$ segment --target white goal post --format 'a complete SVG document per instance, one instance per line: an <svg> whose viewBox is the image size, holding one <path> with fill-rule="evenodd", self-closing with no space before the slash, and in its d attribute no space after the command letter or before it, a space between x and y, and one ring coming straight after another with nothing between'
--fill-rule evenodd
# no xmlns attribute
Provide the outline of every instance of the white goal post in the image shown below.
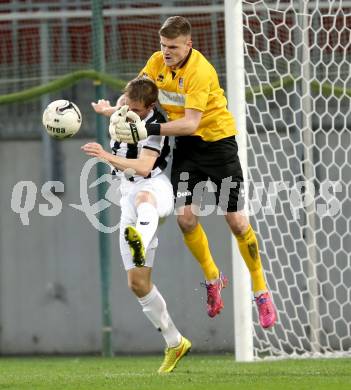
<svg viewBox="0 0 351 390"><path fill-rule="evenodd" d="M225 0L225 13L226 59L226 68L232 71L226 71L228 108L234 115L239 133L236 138L238 144L239 156L243 170L244 184L248 182L247 153L246 114L245 81L243 27L242 18L243 12L241 0ZM235 356L237 361L253 361L253 337L251 285L249 273L241 256L234 237L230 239L232 240L233 298ZM245 203L247 212L248 201L246 188L246 196Z"/></svg>
<svg viewBox="0 0 351 390"><path fill-rule="evenodd" d="M278 311L278 322L272 330L262 330L246 287L247 273L239 263L244 263L236 252L233 258L234 276L234 299L236 360L247 361L260 357L290 356L333 356L349 354L351 350L351 297L350 226L351 206L349 196L351 176L349 165L351 158L350 111L351 81L350 77L351 35L351 5L341 1L311 1L305 0L265 1L225 0L227 94L229 106L236 118L240 132L239 143L241 161L245 172L249 214L253 225L258 234L261 253L267 281Z"/></svg>

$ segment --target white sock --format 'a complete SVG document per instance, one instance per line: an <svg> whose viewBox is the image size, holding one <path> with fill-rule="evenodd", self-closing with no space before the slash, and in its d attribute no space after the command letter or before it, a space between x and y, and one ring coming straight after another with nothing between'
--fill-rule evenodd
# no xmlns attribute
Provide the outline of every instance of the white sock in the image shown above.
<svg viewBox="0 0 351 390"><path fill-rule="evenodd" d="M158 226L159 216L157 210L151 203L144 202L139 204L137 208L137 220L136 227L137 231L141 234L144 247L146 252L149 245L155 234L156 230Z"/></svg>
<svg viewBox="0 0 351 390"><path fill-rule="evenodd" d="M160 330L166 342L168 347L175 347L179 345L181 341L181 334L175 326L167 310L166 303L162 296L154 284L153 287L149 293L145 296L141 298L137 298L142 307L144 313L158 330Z"/></svg>

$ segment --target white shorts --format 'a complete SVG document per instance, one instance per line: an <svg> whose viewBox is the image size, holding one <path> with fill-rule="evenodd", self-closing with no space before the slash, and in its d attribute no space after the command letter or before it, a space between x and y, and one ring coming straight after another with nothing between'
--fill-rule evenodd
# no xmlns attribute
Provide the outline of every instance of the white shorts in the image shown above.
<svg viewBox="0 0 351 390"><path fill-rule="evenodd" d="M156 201L156 207L160 218L164 218L172 213L174 205L173 191L171 183L165 174L160 174L154 177L146 179L141 179L136 182L131 182L122 177L120 186L121 196L120 202L121 208L120 231L119 238L121 254L125 269L128 270L135 267L132 258L129 247L124 237L124 231L126 226L129 225L136 226L137 216L135 202L135 196L141 191L151 192ZM155 255L155 251L158 245L157 231L146 252L145 266L152 267L153 265Z"/></svg>

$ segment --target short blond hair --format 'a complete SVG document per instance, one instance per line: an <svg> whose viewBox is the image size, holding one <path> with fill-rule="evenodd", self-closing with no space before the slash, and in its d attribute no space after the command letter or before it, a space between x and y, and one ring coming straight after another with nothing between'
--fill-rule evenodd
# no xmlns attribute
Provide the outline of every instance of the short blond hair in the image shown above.
<svg viewBox="0 0 351 390"><path fill-rule="evenodd" d="M183 36L190 36L191 34L191 25L189 21L185 17L179 16L172 16L167 19L163 24L159 31L159 35L166 38L171 39L178 38L176 37Z"/></svg>

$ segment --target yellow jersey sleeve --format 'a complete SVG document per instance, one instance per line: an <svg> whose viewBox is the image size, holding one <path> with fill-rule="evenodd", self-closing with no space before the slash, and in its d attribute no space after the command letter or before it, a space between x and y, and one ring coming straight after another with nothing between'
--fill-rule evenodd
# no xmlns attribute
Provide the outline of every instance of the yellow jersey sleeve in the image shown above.
<svg viewBox="0 0 351 390"><path fill-rule="evenodd" d="M204 112L206 109L210 92L210 84L207 75L203 73L197 74L194 73L190 76L186 91L185 102L184 109L195 109Z"/></svg>
<svg viewBox="0 0 351 390"><path fill-rule="evenodd" d="M149 59L142 70L139 72L139 76L144 76L149 78L154 82L156 83L157 75L157 68L155 58L158 53L159 52L155 52Z"/></svg>

